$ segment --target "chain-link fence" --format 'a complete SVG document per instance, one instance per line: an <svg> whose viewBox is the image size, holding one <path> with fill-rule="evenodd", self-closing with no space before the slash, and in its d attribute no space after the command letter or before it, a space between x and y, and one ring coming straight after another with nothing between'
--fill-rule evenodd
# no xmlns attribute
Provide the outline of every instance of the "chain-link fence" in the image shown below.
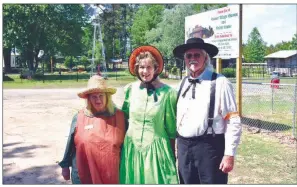
<svg viewBox="0 0 297 187"><path fill-rule="evenodd" d="M297 113L297 103L296 99L297 95L297 84L279 84L261 83L257 83L243 82L242 87L242 123L250 127L254 127L259 129L262 131L278 132L282 132L287 134L291 134L297 139L296 117ZM234 83L234 89L236 86Z"/></svg>

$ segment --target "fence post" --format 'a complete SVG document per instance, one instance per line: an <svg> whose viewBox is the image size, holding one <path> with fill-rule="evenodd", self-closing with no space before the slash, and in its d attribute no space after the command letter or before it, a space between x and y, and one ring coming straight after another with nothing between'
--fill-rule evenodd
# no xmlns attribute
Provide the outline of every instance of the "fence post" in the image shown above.
<svg viewBox="0 0 297 187"><path fill-rule="evenodd" d="M78 66L76 64L76 82L78 82Z"/></svg>
<svg viewBox="0 0 297 187"><path fill-rule="evenodd" d="M61 66L59 72L60 84L62 81L62 80L61 77L62 79L61 74Z"/></svg>
<svg viewBox="0 0 297 187"><path fill-rule="evenodd" d="M43 62L43 66L42 64L43 72L43 77L42 75L43 79L43 84L44 82L44 75L45 77L44 72L44 60Z"/></svg>
<svg viewBox="0 0 297 187"><path fill-rule="evenodd" d="M297 80L295 85L294 92L294 100L293 115L293 135L296 139L297 138L296 131L296 114L297 110L296 112L297 98L296 99L297 95Z"/></svg>
<svg viewBox="0 0 297 187"><path fill-rule="evenodd" d="M116 82L117 80L117 62L115 65L116 77Z"/></svg>
<svg viewBox="0 0 297 187"><path fill-rule="evenodd" d="M273 114L273 109L274 111L273 107L274 109L274 83L271 83L272 87L271 86L272 94L272 103L271 110L271 114Z"/></svg>

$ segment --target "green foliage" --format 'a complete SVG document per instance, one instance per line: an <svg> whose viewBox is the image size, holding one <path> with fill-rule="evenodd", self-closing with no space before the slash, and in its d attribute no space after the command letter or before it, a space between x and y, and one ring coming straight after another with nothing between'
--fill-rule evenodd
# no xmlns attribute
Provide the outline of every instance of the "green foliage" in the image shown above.
<svg viewBox="0 0 297 187"><path fill-rule="evenodd" d="M132 47L134 48L141 45L148 44L148 41L146 41L145 37L144 37L146 33L147 32L156 27L159 22L162 21L162 14L164 9L164 5L157 5L143 4L145 5L141 5L135 15L132 27L131 28L132 39L133 45Z"/></svg>
<svg viewBox="0 0 297 187"><path fill-rule="evenodd" d="M173 67L172 67L170 71L172 75L173 74L174 75L178 75L179 68L175 66Z"/></svg>
<svg viewBox="0 0 297 187"><path fill-rule="evenodd" d="M223 68L222 70L222 74L228 78L232 78L236 77L236 72L234 68Z"/></svg>
<svg viewBox="0 0 297 187"><path fill-rule="evenodd" d="M70 55L77 56L82 50L81 40L83 33L82 27L85 25L88 18L82 6L78 4L10 4L5 4L3 7L3 33L5 46L14 46L19 49L23 57L28 64L28 68L34 72L35 72L38 66L39 59L37 57L40 50L44 50L46 56L53 56L55 53L60 52L64 55Z"/></svg>
<svg viewBox="0 0 297 187"><path fill-rule="evenodd" d="M278 42L275 46L271 45L267 47L266 47L265 51L265 55L268 55L276 52L282 50L297 50L297 34L295 34L292 39L291 41L286 41L288 42L283 41L279 43Z"/></svg>
<svg viewBox="0 0 297 187"><path fill-rule="evenodd" d="M133 23L134 15L138 8L138 6L134 4L119 4L121 5L112 4L112 12L106 12L100 15L100 19L102 28L102 34L104 45L106 56L106 61L112 58L118 57L123 59L126 58L126 54L129 50L129 55L132 48L128 48L128 39L131 39L131 27Z"/></svg>
<svg viewBox="0 0 297 187"><path fill-rule="evenodd" d="M292 37L292 41L290 47L291 50L297 50L297 34L294 34L293 39Z"/></svg>
<svg viewBox="0 0 297 187"><path fill-rule="evenodd" d="M171 69L173 66L169 64L168 63L165 67L166 72L167 71L171 70Z"/></svg>
<svg viewBox="0 0 297 187"><path fill-rule="evenodd" d="M291 42L287 42L283 41L281 43L277 43L275 46L275 47L277 51L282 50L290 50L291 44Z"/></svg>
<svg viewBox="0 0 297 187"><path fill-rule="evenodd" d="M249 69L247 68L242 68L242 77L247 77L250 75L248 73ZM236 72L234 73L236 74ZM235 75L235 76L236 76L237 75Z"/></svg>
<svg viewBox="0 0 297 187"><path fill-rule="evenodd" d="M163 12L161 21L157 24L156 28L153 28L146 32L145 33L145 42L142 43L147 43L156 46L162 53L166 57L170 58L173 56L172 51L174 48L176 46L184 43L185 29L184 30L185 24L185 17L201 12L214 9L219 8L226 6L225 4L218 5L214 5L208 4L210 5L184 4L179 4L174 6L169 9L165 9Z"/></svg>
<svg viewBox="0 0 297 187"><path fill-rule="evenodd" d="M189 4L188 5L184 5L180 4L171 9L165 9L162 17L162 21L161 22L157 24L157 28L152 29L145 34L145 36L146 42L157 47L162 53L164 56L169 58L173 56L172 51L174 47L183 43L184 43L185 29L184 30L185 22L185 17L194 14L193 6Z"/></svg>
<svg viewBox="0 0 297 187"><path fill-rule="evenodd" d="M264 61L265 52L265 48L266 44L263 40L257 28L255 27L249 35L247 43L243 50L244 58L245 56L245 61L249 63L260 63Z"/></svg>
<svg viewBox="0 0 297 187"><path fill-rule="evenodd" d="M86 56L82 56L80 59L80 64L84 66L85 70L87 66L90 65L90 62Z"/></svg>
<svg viewBox="0 0 297 187"><path fill-rule="evenodd" d="M271 45L265 48L265 56L269 55L270 54L274 53L278 51L279 50L272 45Z"/></svg>
<svg viewBox="0 0 297 187"><path fill-rule="evenodd" d="M193 8L197 13L200 13L216 9L220 8L225 7L228 5L226 4L195 4L194 3Z"/></svg>
<svg viewBox="0 0 297 187"><path fill-rule="evenodd" d="M72 57L73 56L66 56L65 58L64 65L71 70L73 69L73 67L77 65L78 61L77 59Z"/></svg>
<svg viewBox="0 0 297 187"><path fill-rule="evenodd" d="M90 24L87 25L87 26L83 28L83 30L84 34L83 34L81 42L82 42L83 46L82 50L82 54L90 57L92 55L93 39L93 26Z"/></svg>

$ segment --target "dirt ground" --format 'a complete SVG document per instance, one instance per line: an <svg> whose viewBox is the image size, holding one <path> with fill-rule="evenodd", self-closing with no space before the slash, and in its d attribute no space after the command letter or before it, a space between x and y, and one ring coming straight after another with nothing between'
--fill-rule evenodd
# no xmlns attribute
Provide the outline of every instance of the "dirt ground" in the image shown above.
<svg viewBox="0 0 297 187"><path fill-rule="evenodd" d="M57 163L62 159L67 139L72 118L75 113L84 106L84 100L78 98L76 94L80 89L13 89L9 90L5 89L3 91L3 184L71 184L71 181L65 181L60 174L61 170ZM123 88L119 88L113 99L116 105L120 106L124 97Z"/></svg>
<svg viewBox="0 0 297 187"><path fill-rule="evenodd" d="M3 184L71 184L71 181L65 181L61 175L61 169L57 163L62 159L69 132L70 125L73 115L84 106L84 100L78 98L77 93L81 89L4 89L3 92ZM114 102L119 107L122 103L124 98L123 87L121 87L113 97ZM281 143L288 144L296 147L296 141L286 137L277 137ZM258 133L258 129L255 129L255 133Z"/></svg>

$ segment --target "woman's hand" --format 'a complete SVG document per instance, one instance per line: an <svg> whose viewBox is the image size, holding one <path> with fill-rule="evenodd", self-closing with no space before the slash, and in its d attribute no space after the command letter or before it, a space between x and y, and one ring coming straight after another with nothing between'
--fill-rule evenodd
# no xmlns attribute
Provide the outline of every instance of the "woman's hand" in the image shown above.
<svg viewBox="0 0 297 187"><path fill-rule="evenodd" d="M62 177L63 175L64 180L70 180L70 171L69 167L65 168L62 168Z"/></svg>

